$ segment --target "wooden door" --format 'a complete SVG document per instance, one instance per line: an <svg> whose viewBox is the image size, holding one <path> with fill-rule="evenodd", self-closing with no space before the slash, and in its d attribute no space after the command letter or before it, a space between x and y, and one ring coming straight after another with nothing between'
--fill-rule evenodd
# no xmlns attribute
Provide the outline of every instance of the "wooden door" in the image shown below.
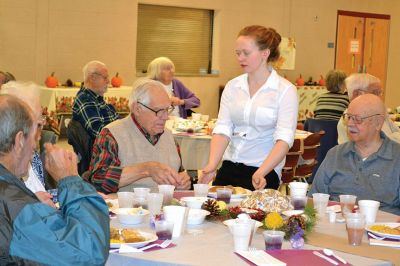
<svg viewBox="0 0 400 266"><path fill-rule="evenodd" d="M363 48L364 22L364 18L340 15L338 17L337 35L336 56L336 63L335 68L342 70L348 74L362 71L363 59L362 46Z"/></svg>
<svg viewBox="0 0 400 266"><path fill-rule="evenodd" d="M382 83L382 87L385 88L386 76L387 65L388 47L389 25L389 20L384 19L370 18L366 18L365 29L364 59L364 71L379 78Z"/></svg>
<svg viewBox="0 0 400 266"><path fill-rule="evenodd" d="M345 71L348 75L353 73L360 72L369 73L381 79L383 91L384 91L386 80L387 63L388 51L389 35L390 15L384 15L345 11L338 11L335 68Z"/></svg>

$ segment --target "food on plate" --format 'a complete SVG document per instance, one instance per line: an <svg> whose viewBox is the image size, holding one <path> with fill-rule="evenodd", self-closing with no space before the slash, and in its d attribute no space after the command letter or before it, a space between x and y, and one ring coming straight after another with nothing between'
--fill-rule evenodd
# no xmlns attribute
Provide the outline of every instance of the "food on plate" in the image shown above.
<svg viewBox="0 0 400 266"><path fill-rule="evenodd" d="M212 193L216 193L217 189L220 188L228 188L232 189L232 193L235 194L246 194L249 192L244 188L240 187L236 187L229 185L227 186L214 186L210 188L209 187L209 192Z"/></svg>
<svg viewBox="0 0 400 266"><path fill-rule="evenodd" d="M368 228L372 231L375 231L381 233L395 235L400 235L400 229L399 227L393 228L386 225L373 225Z"/></svg>
<svg viewBox="0 0 400 266"><path fill-rule="evenodd" d="M280 193L279 191L271 189L265 189L261 191L255 191L247 198L242 201L239 205L241 207L255 209L260 209L266 212L276 212L280 213L287 210L291 209L290 202L290 198Z"/></svg>
<svg viewBox="0 0 400 266"><path fill-rule="evenodd" d="M129 243L133 243L142 242L146 240L140 233L140 232L134 229L119 229L112 227L110 229L110 242L114 244Z"/></svg>

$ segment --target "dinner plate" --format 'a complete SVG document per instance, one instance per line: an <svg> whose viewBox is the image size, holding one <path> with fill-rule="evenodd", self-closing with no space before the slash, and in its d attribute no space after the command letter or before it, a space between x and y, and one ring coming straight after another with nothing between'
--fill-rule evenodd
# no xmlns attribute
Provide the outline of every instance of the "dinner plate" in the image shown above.
<svg viewBox="0 0 400 266"><path fill-rule="evenodd" d="M147 240L141 242L127 243L122 243L128 245L135 248L139 248L144 246L148 244L157 240L158 238L156 234L141 231L137 231ZM120 248L121 243L110 243L110 248Z"/></svg>
<svg viewBox="0 0 400 266"><path fill-rule="evenodd" d="M373 230L369 229L374 225L384 225L388 226L392 228L399 227L400 225L400 223L373 223L375 224L368 225L366 228L366 230L372 233L377 236L385 237L389 238L398 239L400 240L400 235L391 234L378 232L378 231Z"/></svg>

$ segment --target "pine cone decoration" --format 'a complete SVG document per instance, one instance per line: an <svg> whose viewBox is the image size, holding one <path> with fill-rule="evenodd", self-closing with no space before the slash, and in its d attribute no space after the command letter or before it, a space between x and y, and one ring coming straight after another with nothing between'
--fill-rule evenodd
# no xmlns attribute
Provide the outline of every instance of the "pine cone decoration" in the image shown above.
<svg viewBox="0 0 400 266"><path fill-rule="evenodd" d="M306 227L305 222L305 218L303 216L299 215L293 215L291 216L290 216L287 223L288 223L288 225L296 223L297 223L304 231Z"/></svg>
<svg viewBox="0 0 400 266"><path fill-rule="evenodd" d="M221 211L220 210L217 201L213 199L209 199L203 203L202 209L206 210L210 212L210 215L208 215L212 218L217 218L219 215Z"/></svg>

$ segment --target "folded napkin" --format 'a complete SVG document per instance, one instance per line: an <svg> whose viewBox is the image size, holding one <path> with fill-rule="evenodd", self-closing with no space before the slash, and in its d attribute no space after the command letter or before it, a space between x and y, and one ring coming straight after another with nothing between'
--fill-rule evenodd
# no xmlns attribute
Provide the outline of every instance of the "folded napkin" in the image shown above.
<svg viewBox="0 0 400 266"><path fill-rule="evenodd" d="M259 264L252 262L248 256L244 256L248 253L244 253L242 256L239 252L237 254L242 258L250 265L279 265L296 266L300 265L315 266L332 266L333 264L313 254L314 250L304 250L286 249L288 250L282 249L284 250L279 250L257 251L262 252L268 254L282 264ZM339 265L343 265L350 266L352 265L348 263L344 264L332 257L329 258L336 261ZM321 253L324 252L321 250L317 250Z"/></svg>
<svg viewBox="0 0 400 266"><path fill-rule="evenodd" d="M273 257L267 253L263 250L257 250L253 251L237 251L236 253L250 262L254 265L263 266L286 266L286 263L283 262Z"/></svg>

